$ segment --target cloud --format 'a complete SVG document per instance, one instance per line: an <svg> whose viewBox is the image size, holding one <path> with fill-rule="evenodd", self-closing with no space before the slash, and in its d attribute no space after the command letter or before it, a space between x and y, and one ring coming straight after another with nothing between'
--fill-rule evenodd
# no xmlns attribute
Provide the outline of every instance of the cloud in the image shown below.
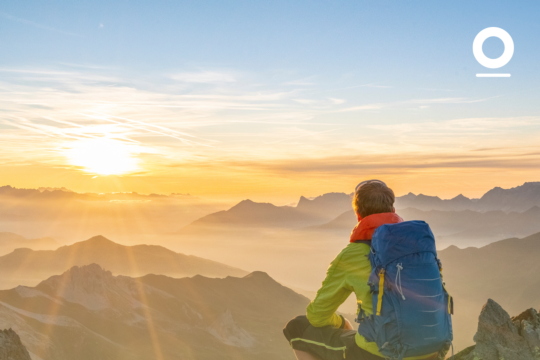
<svg viewBox="0 0 540 360"><path fill-rule="evenodd" d="M316 103L317 101L313 99L294 99L292 100L301 104L307 105Z"/></svg>
<svg viewBox="0 0 540 360"><path fill-rule="evenodd" d="M347 101L343 99L333 98L328 98L332 103L337 105L342 104L346 102Z"/></svg>
<svg viewBox="0 0 540 360"><path fill-rule="evenodd" d="M235 77L231 73L211 71L202 71L198 72L184 72L175 74L171 76L172 79L183 82L190 83L231 83L236 81Z"/></svg>
<svg viewBox="0 0 540 360"><path fill-rule="evenodd" d="M376 154L365 154L310 158L273 160L264 162L246 161L217 161L216 166L229 167L239 169L243 168L247 171L259 172L263 171L272 174L285 174L289 175L306 173L323 174L351 174L357 171L368 172L402 172L407 170L468 169L537 169L540 158L540 152L520 152L511 156L497 155L480 155L467 153L461 154L441 153L437 154L411 153L386 155Z"/></svg>
<svg viewBox="0 0 540 360"><path fill-rule="evenodd" d="M456 97L444 97L364 104L349 99L344 110L345 99L310 94L303 90L277 84L263 84L253 76L214 86L209 81L219 79L236 79L231 73L209 72L177 72L182 81L198 81L205 86L189 86L172 82L168 73L148 80L113 69L68 65L51 68L21 68L3 69L0 81L0 140L2 147L0 166L15 162L19 164L38 163L44 166L67 167L61 152L72 142L104 136L139 146L142 167L148 172L140 177L164 176L171 183L182 177L212 178L216 176L233 176L236 170L252 174L253 184L280 174L292 174L291 179L302 179L303 174L307 176L337 176L342 179L355 174L377 173L422 172L442 173L444 169L504 168L529 169L540 162L537 143L540 132L540 120L534 117L442 119L435 114L432 118L420 118L416 121L380 116L381 121L349 121L338 111L375 111L393 107L409 108L487 100ZM525 147L529 149L473 151L477 149Z"/></svg>
<svg viewBox="0 0 540 360"><path fill-rule="evenodd" d="M421 99L411 99L407 100L384 103L377 103L351 107L343 109L337 110L337 112L363 111L368 110L379 110L385 108L389 108L403 106L416 105L420 105L419 108L423 109L429 105L438 104L466 104L482 102L496 97L485 98L477 99L472 99L464 98L458 97L460 98L443 98Z"/></svg>
<svg viewBox="0 0 540 360"><path fill-rule="evenodd" d="M360 106L356 106L338 110L335 112L347 112L358 111L375 110L379 110L387 106L386 105L386 104L381 103L378 103L374 104L369 104Z"/></svg>
<svg viewBox="0 0 540 360"><path fill-rule="evenodd" d="M81 35L76 33L65 31L41 24L25 19L17 17L13 15L3 12L0 11L0 16L10 20L37 28L46 30L59 33L66 35L80 37L84 37Z"/></svg>

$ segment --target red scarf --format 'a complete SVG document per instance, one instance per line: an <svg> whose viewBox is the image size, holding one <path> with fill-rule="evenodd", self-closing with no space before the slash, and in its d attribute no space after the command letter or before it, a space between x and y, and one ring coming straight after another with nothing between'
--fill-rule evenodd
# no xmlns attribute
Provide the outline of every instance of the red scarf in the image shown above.
<svg viewBox="0 0 540 360"><path fill-rule="evenodd" d="M376 214L370 215L360 221L351 232L350 241L351 242L358 240L371 240L374 232L379 226L386 224L391 224L403 222L403 219L394 213L380 213Z"/></svg>

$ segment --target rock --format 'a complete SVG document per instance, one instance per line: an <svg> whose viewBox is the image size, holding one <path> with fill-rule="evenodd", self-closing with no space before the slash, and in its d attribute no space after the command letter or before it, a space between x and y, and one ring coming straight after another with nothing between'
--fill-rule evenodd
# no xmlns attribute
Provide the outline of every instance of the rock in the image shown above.
<svg viewBox="0 0 540 360"><path fill-rule="evenodd" d="M21 341L18 335L11 329L7 330L0 330L0 360L32 360L27 350Z"/></svg>
<svg viewBox="0 0 540 360"><path fill-rule="evenodd" d="M456 360L540 360L540 320L538 314L535 309L530 309L515 317L511 318L505 310L493 300L489 299L482 309L479 319L477 332L474 338L476 345L466 349L456 355Z"/></svg>
<svg viewBox="0 0 540 360"><path fill-rule="evenodd" d="M540 318L537 311L531 308L525 311L516 317L512 318L513 323L516 327L520 336L525 339L531 351L536 357L538 359L540 359Z"/></svg>

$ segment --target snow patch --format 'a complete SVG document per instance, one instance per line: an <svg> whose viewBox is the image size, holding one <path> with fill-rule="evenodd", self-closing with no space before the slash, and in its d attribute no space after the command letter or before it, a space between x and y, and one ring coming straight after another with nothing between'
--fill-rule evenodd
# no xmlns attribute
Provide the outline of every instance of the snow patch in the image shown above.
<svg viewBox="0 0 540 360"><path fill-rule="evenodd" d="M38 290L24 286L19 286L15 288L15 290L19 295L20 296L24 298L37 297L44 297L50 300L59 304L62 304L62 302Z"/></svg>
<svg viewBox="0 0 540 360"><path fill-rule="evenodd" d="M19 309L1 301L0 300L0 305L1 305L18 314L24 316L32 318L42 323L55 325L62 326L79 326L79 323L72 319L68 317L60 315L55 316L33 313L25 310Z"/></svg>

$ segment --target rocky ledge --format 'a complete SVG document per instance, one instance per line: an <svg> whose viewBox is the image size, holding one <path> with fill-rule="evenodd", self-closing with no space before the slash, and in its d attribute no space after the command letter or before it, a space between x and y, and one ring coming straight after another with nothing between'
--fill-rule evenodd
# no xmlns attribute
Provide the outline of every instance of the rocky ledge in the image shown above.
<svg viewBox="0 0 540 360"><path fill-rule="evenodd" d="M482 309L481 313L479 317L478 329L474 339L476 344L462 351L455 356L455 360L540 360L540 318L537 311L533 309L526 310L518 316L512 317L498 304L494 300L489 299Z"/></svg>
<svg viewBox="0 0 540 360"><path fill-rule="evenodd" d="M7 330L0 330L0 360L32 360L27 350L21 341L18 335L11 329Z"/></svg>

